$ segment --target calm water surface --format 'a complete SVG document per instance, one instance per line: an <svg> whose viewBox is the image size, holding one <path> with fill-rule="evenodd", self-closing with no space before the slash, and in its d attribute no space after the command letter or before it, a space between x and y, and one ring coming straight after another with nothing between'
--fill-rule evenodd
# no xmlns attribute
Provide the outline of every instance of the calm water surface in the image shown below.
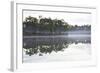
<svg viewBox="0 0 100 73"><path fill-rule="evenodd" d="M79 34L77 35L65 35L49 36L24 36L23 43L23 62L27 63L42 62L47 62L62 61L74 61L89 60L91 57L91 36L89 34L83 35L79 35Z"/></svg>

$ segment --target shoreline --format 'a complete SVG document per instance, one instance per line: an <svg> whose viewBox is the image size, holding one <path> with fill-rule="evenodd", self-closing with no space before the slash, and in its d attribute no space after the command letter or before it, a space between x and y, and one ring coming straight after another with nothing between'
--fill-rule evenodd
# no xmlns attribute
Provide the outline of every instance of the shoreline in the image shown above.
<svg viewBox="0 0 100 73"><path fill-rule="evenodd" d="M71 34L69 35L43 35L39 36L41 35L28 36L23 36L23 38L66 38L69 37L67 38L74 37L81 37L79 38L84 37L91 37L91 34L77 34L79 35L75 34Z"/></svg>

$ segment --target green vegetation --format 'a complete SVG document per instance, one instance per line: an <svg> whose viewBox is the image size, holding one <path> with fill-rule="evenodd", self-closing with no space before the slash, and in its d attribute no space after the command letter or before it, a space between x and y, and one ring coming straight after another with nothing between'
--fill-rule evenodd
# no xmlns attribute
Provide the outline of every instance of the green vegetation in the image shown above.
<svg viewBox="0 0 100 73"><path fill-rule="evenodd" d="M24 25L23 31L24 35L31 35L29 34L33 35L38 34L38 35L45 34L45 35L52 34L56 34L54 35L58 34L61 34L66 31L71 30L90 30L91 29L91 25L87 24L89 25L77 26L79 25L73 25L75 26L68 24L70 23L65 22L64 19L53 19L40 16L38 18L30 16L28 17L26 17L24 22L23 20L23 27Z"/></svg>

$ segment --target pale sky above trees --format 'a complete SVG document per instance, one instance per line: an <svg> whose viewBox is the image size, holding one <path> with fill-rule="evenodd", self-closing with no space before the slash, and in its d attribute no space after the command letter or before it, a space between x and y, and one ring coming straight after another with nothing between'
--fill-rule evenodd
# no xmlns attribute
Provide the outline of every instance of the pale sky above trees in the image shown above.
<svg viewBox="0 0 100 73"><path fill-rule="evenodd" d="M67 22L72 25L76 25L76 24L80 26L83 25L87 25L87 24L91 25L91 17L92 19L91 14L79 13L68 13L54 12L49 12L35 11L24 11L23 14L23 19L24 21L26 17L30 16L34 17L39 18L39 16L42 16L42 18L46 18L44 17L49 18L50 17L52 19L57 19L55 18L60 19L64 19L65 22Z"/></svg>

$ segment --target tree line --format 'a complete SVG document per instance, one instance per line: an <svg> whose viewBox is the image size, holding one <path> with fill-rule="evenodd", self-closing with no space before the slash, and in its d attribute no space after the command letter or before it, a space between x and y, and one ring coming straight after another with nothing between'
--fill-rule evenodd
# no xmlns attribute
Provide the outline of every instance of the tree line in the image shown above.
<svg viewBox="0 0 100 73"><path fill-rule="evenodd" d="M24 33L30 33L31 32L33 34L40 34L44 33L49 34L61 34L61 33L66 31L69 30L84 29L91 29L91 25L87 24L89 25L77 26L79 25L71 25L64 21L64 19L53 19L40 16L38 18L30 16L28 16L28 18L27 16L23 22L23 29Z"/></svg>

